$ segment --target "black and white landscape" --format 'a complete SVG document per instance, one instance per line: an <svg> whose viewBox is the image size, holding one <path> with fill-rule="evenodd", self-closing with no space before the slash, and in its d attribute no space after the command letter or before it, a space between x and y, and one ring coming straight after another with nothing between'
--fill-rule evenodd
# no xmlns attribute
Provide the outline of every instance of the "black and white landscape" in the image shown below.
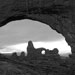
<svg viewBox="0 0 75 75"><path fill-rule="evenodd" d="M75 1L73 0L0 0L0 75L75 75Z"/></svg>

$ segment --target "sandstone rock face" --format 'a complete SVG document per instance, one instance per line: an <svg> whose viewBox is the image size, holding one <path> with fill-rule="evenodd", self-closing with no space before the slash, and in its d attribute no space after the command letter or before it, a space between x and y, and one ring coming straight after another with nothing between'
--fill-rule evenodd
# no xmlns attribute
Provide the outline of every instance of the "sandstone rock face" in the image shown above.
<svg viewBox="0 0 75 75"><path fill-rule="evenodd" d="M67 41L68 45L70 45L72 50L72 53L75 53L75 24L74 26L75 22L75 6L74 2L75 4L74 0L67 0L69 1L61 0L62 1L58 0L10 0L12 1L8 0L0 0L0 27L4 26L7 23L11 21L25 19L29 19L34 20L45 23L45 24L49 25L52 29L56 30L56 31L64 36L66 41Z"/></svg>

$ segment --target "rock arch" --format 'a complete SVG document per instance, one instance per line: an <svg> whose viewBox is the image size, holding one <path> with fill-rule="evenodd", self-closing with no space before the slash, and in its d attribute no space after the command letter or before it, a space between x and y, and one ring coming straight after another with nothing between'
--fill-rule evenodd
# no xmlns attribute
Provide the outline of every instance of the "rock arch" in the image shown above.
<svg viewBox="0 0 75 75"><path fill-rule="evenodd" d="M19 1L15 0L11 0L13 1L7 0L5 1L1 0L0 3L0 27L1 27L7 24L8 22L16 20L28 19L32 19L33 20L42 22L48 25L53 29L56 30L56 31L64 36L66 41L67 41L68 45L72 46L71 47L72 53L75 53L75 32L74 17L74 7L75 5L73 1L75 0L69 0L69 2L67 2L59 3L62 1L58 2L56 1L58 0L48 0L50 1L46 0L31 0L33 1L29 0L17 0Z"/></svg>

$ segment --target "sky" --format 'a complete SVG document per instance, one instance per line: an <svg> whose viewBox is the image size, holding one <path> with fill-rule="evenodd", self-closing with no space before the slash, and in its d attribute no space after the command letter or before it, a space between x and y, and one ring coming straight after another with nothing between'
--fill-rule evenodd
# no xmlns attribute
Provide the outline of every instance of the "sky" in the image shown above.
<svg viewBox="0 0 75 75"><path fill-rule="evenodd" d="M58 33L50 27L47 25L43 23L36 21L25 19L27 20L13 21L4 26L0 28L0 51L3 52L1 51L6 52L8 52L15 51L16 48L16 51L21 51L23 50L25 51L27 46L27 42L30 40L32 40L32 41L34 44L35 48L42 47L44 47L52 50L55 46L56 47L60 49L60 53L69 52L70 52L71 49L66 42L64 37L60 34ZM11 48L11 51L10 50Z"/></svg>

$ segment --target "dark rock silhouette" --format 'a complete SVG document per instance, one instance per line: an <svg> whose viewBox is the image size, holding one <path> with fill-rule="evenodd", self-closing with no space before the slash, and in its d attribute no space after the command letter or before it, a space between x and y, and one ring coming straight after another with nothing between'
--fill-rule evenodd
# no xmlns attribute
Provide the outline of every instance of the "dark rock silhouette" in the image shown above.
<svg viewBox="0 0 75 75"><path fill-rule="evenodd" d="M58 54L59 50L56 48L55 48L52 50L47 49L46 51L46 55L57 54Z"/></svg>
<svg viewBox="0 0 75 75"><path fill-rule="evenodd" d="M28 42L27 51L27 56L33 56L35 52L35 49L33 45L32 41L30 41Z"/></svg>
<svg viewBox="0 0 75 75"><path fill-rule="evenodd" d="M25 57L25 52L23 52L25 51L21 52L20 57Z"/></svg>
<svg viewBox="0 0 75 75"><path fill-rule="evenodd" d="M16 51L15 53L14 51L11 55L11 59L13 60L17 60L18 58Z"/></svg>
<svg viewBox="0 0 75 75"><path fill-rule="evenodd" d="M54 54L58 54L59 50L56 48L54 48L53 51Z"/></svg>
<svg viewBox="0 0 75 75"><path fill-rule="evenodd" d="M25 52L21 52L20 56L18 56L18 57L20 61L24 61L25 59Z"/></svg>
<svg viewBox="0 0 75 75"><path fill-rule="evenodd" d="M33 43L31 42L33 41L28 41L28 48L29 48L33 49L34 47Z"/></svg>
<svg viewBox="0 0 75 75"><path fill-rule="evenodd" d="M46 51L46 49L42 47L41 48L37 48L35 49L36 55L40 57L44 55L40 52L44 51L42 50Z"/></svg>
<svg viewBox="0 0 75 75"><path fill-rule="evenodd" d="M60 57L58 53L58 49L56 48L55 48L52 50L46 49L42 47L40 48L34 48L32 41L30 41L28 42L27 51L28 55L26 56L28 57L32 60L33 59L37 60L35 59L39 60L42 59L40 60L45 59L50 59L48 60L52 59L56 59L59 60ZM44 49L45 53L44 55L41 53Z"/></svg>

